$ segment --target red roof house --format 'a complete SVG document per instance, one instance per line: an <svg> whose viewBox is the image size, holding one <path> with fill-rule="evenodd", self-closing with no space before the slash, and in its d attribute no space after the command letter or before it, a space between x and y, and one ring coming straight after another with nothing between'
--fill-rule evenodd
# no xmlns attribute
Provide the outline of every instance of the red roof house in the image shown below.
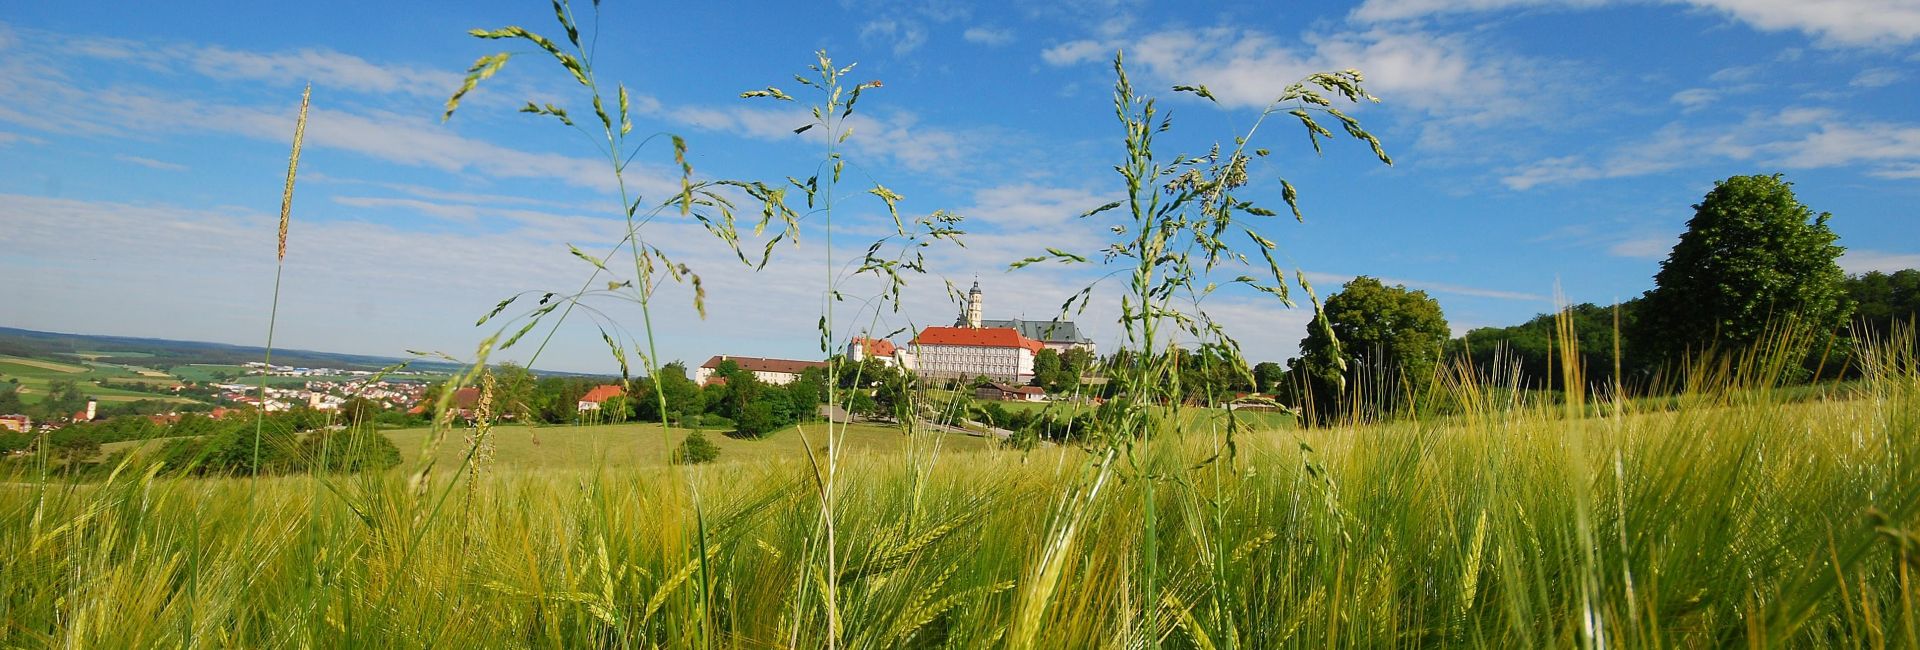
<svg viewBox="0 0 1920 650"><path fill-rule="evenodd" d="M624 387L616 384L608 384L594 387L585 394L578 402L578 411L589 411L598 410L603 402L614 397L624 396Z"/></svg>

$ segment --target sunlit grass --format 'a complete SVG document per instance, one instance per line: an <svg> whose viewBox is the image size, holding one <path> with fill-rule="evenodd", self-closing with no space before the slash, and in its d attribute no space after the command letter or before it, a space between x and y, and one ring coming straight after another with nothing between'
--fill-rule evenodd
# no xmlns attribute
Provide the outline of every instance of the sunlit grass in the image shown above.
<svg viewBox="0 0 1920 650"><path fill-rule="evenodd" d="M1915 641L1908 566L1920 492L1920 383L1910 374L1873 380L1853 400L1780 403L1760 391L1693 395L1687 408L1572 420L1552 406L1445 420L1240 435L1237 456L1212 462L1222 438L1198 432L1168 433L1141 453L1172 479L1156 486L1159 604L1132 602L1144 537L1135 517L1141 482L1117 481L1092 502L1034 638L1038 647L1123 647L1153 636L1174 647L1450 645L1485 646L1811 644ZM514 437L540 436L542 449L617 435L631 425L500 430L498 460L410 541L430 493L401 473L334 479L327 490L311 477L261 479L252 509L246 480L168 480L131 465L106 484L9 484L0 493L0 579L6 644L117 647L180 644L263 646L437 645L449 647L693 645L701 628L715 647L822 646L825 627L808 581L838 580L845 645L986 647L1005 641L1055 502L1082 475L1085 453L1075 448L983 453L853 426L842 445L890 434L898 446L843 456L840 575L821 576L811 474L779 437L745 442L715 436L734 463L700 469L545 467L507 446ZM693 589L689 563L703 521L711 590ZM1160 629L1140 628L1146 606L1159 608ZM1208 590L1215 570L1229 590Z"/></svg>

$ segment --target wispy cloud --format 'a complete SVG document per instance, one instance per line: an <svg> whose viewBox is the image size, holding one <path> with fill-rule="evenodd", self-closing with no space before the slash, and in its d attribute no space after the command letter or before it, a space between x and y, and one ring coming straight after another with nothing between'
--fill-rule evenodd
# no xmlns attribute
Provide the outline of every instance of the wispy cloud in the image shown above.
<svg viewBox="0 0 1920 650"><path fill-rule="evenodd" d="M1845 252L1839 260L1840 267L1848 273L1857 274L1875 271L1890 272L1906 269L1920 269L1920 253L1903 253L1873 250L1851 249Z"/></svg>
<svg viewBox="0 0 1920 650"><path fill-rule="evenodd" d="M1676 240L1670 236L1648 236L1631 238L1616 242L1608 247L1607 251L1611 256L1640 259L1661 259L1670 252Z"/></svg>
<svg viewBox="0 0 1920 650"><path fill-rule="evenodd" d="M906 55L917 49L925 43L927 38L926 28L918 22L888 18L869 21L862 26L860 36L862 41L888 44L896 56Z"/></svg>
<svg viewBox="0 0 1920 650"><path fill-rule="evenodd" d="M1122 47L1134 73L1158 83L1205 84L1224 106L1255 109L1270 104L1287 85L1313 72L1357 68L1365 74L1369 91L1383 99L1387 111L1407 110L1419 115L1420 144L1431 149L1453 149L1464 133L1474 129L1497 128L1510 132L1517 126L1548 125L1566 117L1560 108L1588 96L1604 76L1590 71L1575 73L1575 64L1498 51L1466 34L1445 34L1399 25L1341 29L1318 29L1290 38L1259 30L1225 26L1197 29L1167 28L1132 37L1093 38L1060 43L1041 52L1044 61L1058 67L1106 60ZM1585 79L1582 85L1567 82L1573 78Z"/></svg>
<svg viewBox="0 0 1920 650"><path fill-rule="evenodd" d="M847 143L863 154L888 159L911 170L924 172L948 169L967 160L977 152L978 144L987 139L945 128L923 125L915 113L897 110L875 110L854 114L843 123L853 131ZM739 106L720 107L686 106L663 109L667 119L696 128L764 140L802 142L837 136L815 128L798 135L794 130L814 122L804 109L789 105L776 108Z"/></svg>
<svg viewBox="0 0 1920 650"><path fill-rule="evenodd" d="M1552 302L1549 296L1536 293L1484 288L1446 282L1388 277L1363 273L1388 285L1399 285L1430 292L1471 297L1530 302ZM1307 271L1306 275L1310 281L1316 283L1316 289L1323 298L1334 290L1362 274L1344 274Z"/></svg>
<svg viewBox="0 0 1920 650"><path fill-rule="evenodd" d="M125 154L116 154L113 159L157 170L180 172L190 169L185 165Z"/></svg>
<svg viewBox="0 0 1920 650"><path fill-rule="evenodd" d="M1011 43L1014 39L1014 32L1010 29L985 26L973 26L963 32L963 39L968 42L991 46L999 46Z"/></svg>
<svg viewBox="0 0 1920 650"><path fill-rule="evenodd" d="M1867 165L1869 174L1886 178L1901 178L1920 162L1920 125L1852 119L1832 109L1793 108L1767 113L1752 113L1739 123L1705 128L1672 123L1644 138L1619 144L1604 152L1546 158L1513 168L1501 179L1510 189L1525 190L1541 186L1646 175L1721 161L1757 162L1789 169L1804 169Z"/></svg>
<svg viewBox="0 0 1920 650"><path fill-rule="evenodd" d="M1905 77L1904 73L1897 69L1881 67L1864 70L1858 74L1849 82L1850 86L1862 88L1879 88L1889 86L1899 82Z"/></svg>
<svg viewBox="0 0 1920 650"><path fill-rule="evenodd" d="M242 51L216 45L157 42L87 36L65 37L53 34L41 34L52 50L87 58L114 61L168 73L189 72L222 82L261 82L293 88L309 81L331 92L408 95L439 99L458 87L462 76L451 71L407 65L374 63L358 56L323 48L273 52Z"/></svg>
<svg viewBox="0 0 1920 650"><path fill-rule="evenodd" d="M16 144L42 144L45 142L38 138L14 132L0 131L0 146L6 146Z"/></svg>
<svg viewBox="0 0 1920 650"><path fill-rule="evenodd" d="M0 120L42 131L108 137L149 137L156 134L224 133L278 143L285 141L294 124L292 105L269 107L217 102L177 96L164 89L139 85L93 85L73 80L53 59L22 53L18 56L0 58L0 95L37 98L34 102L0 104ZM499 179L553 179L575 186L603 190L614 187L604 160L520 150L465 136L427 116L366 109L318 108L311 113L307 134L307 147L347 151L387 162L457 173L473 173ZM673 174L656 167L636 165L629 170L629 183L650 195L666 195L678 186ZM113 102L96 101L102 96L115 97Z"/></svg>
<svg viewBox="0 0 1920 650"><path fill-rule="evenodd" d="M1797 31L1815 37L1819 43L1829 46L1874 46L1908 43L1920 38L1920 6L1905 0L1665 0L1669 4L1678 4L1721 14L1762 31ZM1369 22L1408 21L1441 15L1531 9L1589 9L1630 3L1624 0L1367 0L1351 14L1355 19Z"/></svg>

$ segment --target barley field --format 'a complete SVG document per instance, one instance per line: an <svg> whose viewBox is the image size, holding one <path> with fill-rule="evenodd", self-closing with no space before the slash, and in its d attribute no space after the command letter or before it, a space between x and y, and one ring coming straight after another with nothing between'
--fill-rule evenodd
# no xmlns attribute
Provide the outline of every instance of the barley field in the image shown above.
<svg viewBox="0 0 1920 650"><path fill-rule="evenodd" d="M902 434L893 453L849 453L838 463L830 541L814 472L794 458L684 467L519 470L499 466L458 473L446 465L362 476L176 479L131 461L105 482L68 484L15 476L0 489L0 643L10 647L1144 647L1904 646L1919 643L1912 578L1920 513L1920 378L1908 371L1869 378L1851 399L1785 402L1772 389L1690 391L1670 410L1575 417L1568 407L1501 408L1470 385L1450 388L1475 407L1452 417L1236 435L1185 429L1113 454L1064 446L1025 452L963 452ZM822 559L830 542L839 561L830 572Z"/></svg>

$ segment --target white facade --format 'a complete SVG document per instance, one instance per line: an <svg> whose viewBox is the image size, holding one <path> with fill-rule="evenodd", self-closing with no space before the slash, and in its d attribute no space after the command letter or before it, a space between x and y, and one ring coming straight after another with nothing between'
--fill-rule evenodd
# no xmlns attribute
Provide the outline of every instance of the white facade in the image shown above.
<svg viewBox="0 0 1920 650"><path fill-rule="evenodd" d="M751 371L757 381L772 385L784 385L790 383L798 378L798 374L785 372L759 371ZM695 382L702 385L706 384L717 373L715 368L702 367L695 370Z"/></svg>
<svg viewBox="0 0 1920 650"><path fill-rule="evenodd" d="M936 344L918 344L914 360L918 374L931 378L971 378L983 375L996 381L1022 383L1032 380L1034 369L1034 353L1025 347L1002 347Z"/></svg>
<svg viewBox="0 0 1920 650"><path fill-rule="evenodd" d="M757 380L763 383L774 385L786 385L796 380L808 368L827 366L825 362L804 361L747 357L731 357L724 354L712 358L695 371L694 379L697 384L705 385L716 376L718 367L723 363L732 361L742 370L752 373Z"/></svg>

